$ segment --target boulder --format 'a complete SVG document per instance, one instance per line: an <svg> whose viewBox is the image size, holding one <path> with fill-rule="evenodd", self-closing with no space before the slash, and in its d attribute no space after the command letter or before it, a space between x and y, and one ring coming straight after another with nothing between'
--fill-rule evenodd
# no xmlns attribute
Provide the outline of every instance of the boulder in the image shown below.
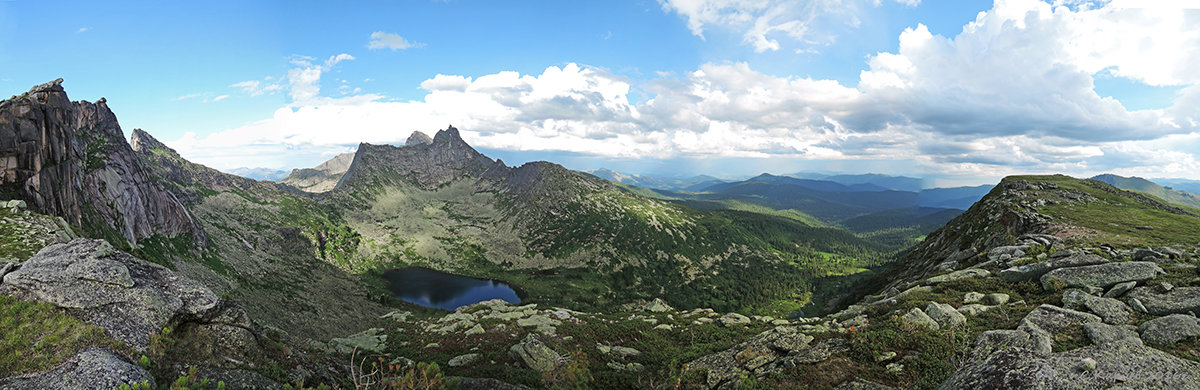
<svg viewBox="0 0 1200 390"><path fill-rule="evenodd" d="M660 298L656 298L642 309L650 312L662 313L661 312L673 311L674 309L665 301Z"/></svg>
<svg viewBox="0 0 1200 390"><path fill-rule="evenodd" d="M984 359L973 362L959 369L937 388L942 389L1102 389L1113 388L1114 384L1130 389L1170 389L1191 390L1200 389L1200 363L1188 361L1143 345L1133 340L1126 339L1055 354L1042 354L1023 348L1008 348L995 353ZM1080 369L1080 362L1089 357L1095 361L1095 368L1091 371ZM1119 384L1114 378L1124 378Z"/></svg>
<svg viewBox="0 0 1200 390"><path fill-rule="evenodd" d="M956 271L950 273L929 278L925 280L923 284L928 285L934 285L950 281L978 277L985 277L990 275L989 271L982 269L966 269L962 270Z"/></svg>
<svg viewBox="0 0 1200 390"><path fill-rule="evenodd" d="M1010 298L1008 294L1000 293L989 293L984 298L984 303L991 305L1002 305L1008 302Z"/></svg>
<svg viewBox="0 0 1200 390"><path fill-rule="evenodd" d="M1106 292L1102 297L1109 298L1119 298L1135 287L1137 283L1136 281L1131 281L1129 282L1119 283L1115 285Z"/></svg>
<svg viewBox="0 0 1200 390"><path fill-rule="evenodd" d="M480 359L481 355L477 353L466 354L457 356L453 358L448 361L447 365L451 367L460 367L467 366L474 363Z"/></svg>
<svg viewBox="0 0 1200 390"><path fill-rule="evenodd" d="M1099 315L1105 323L1112 324L1126 324L1130 322L1132 318L1132 309L1121 301L1111 298L1106 298L1094 296L1077 289L1070 289L1063 293L1063 303L1065 307L1072 309L1084 308L1090 312Z"/></svg>
<svg viewBox="0 0 1200 390"><path fill-rule="evenodd" d="M383 329L379 328L370 328L370 329L342 338L335 338L330 341L329 345L332 352L347 355L356 353L360 354L366 352L381 353L386 346L387 335L383 334Z"/></svg>
<svg viewBox="0 0 1200 390"><path fill-rule="evenodd" d="M597 349L599 350L601 354L608 355L612 355L617 356L623 358L635 356L640 355L641 352L635 349L621 346L617 346L597 345Z"/></svg>
<svg viewBox="0 0 1200 390"><path fill-rule="evenodd" d="M1025 251L1029 249L1029 245L1016 245L1014 246L1001 246L993 248L988 252L987 257L990 260L1003 260L1013 258L1019 258L1025 255Z"/></svg>
<svg viewBox="0 0 1200 390"><path fill-rule="evenodd" d="M996 352L1008 348L1020 348L1042 354L1047 354L1052 351L1051 338L1050 334L1039 328L1034 324L1026 322L1014 330L991 330L983 332L976 338L972 355L973 360L984 359Z"/></svg>
<svg viewBox="0 0 1200 390"><path fill-rule="evenodd" d="M1003 279L1010 282L1020 282L1038 279L1050 271L1061 268L1103 264L1109 262L1105 258L1092 254L1078 254L1065 257L1052 259L1047 261L1011 267L1007 269L1000 271L999 275Z"/></svg>
<svg viewBox="0 0 1200 390"><path fill-rule="evenodd" d="M732 385L746 377L774 372L779 372L789 364L793 366L800 362L813 362L823 360L832 354L842 350L834 342L824 343L813 346L808 345L813 337L797 332L795 328L781 326L761 333L742 343L723 351L704 356L686 365L688 370L703 370L707 372L704 388L708 389ZM829 339L840 341L844 347L844 339Z"/></svg>
<svg viewBox="0 0 1200 390"><path fill-rule="evenodd" d="M1029 322L1052 335L1056 335L1063 332L1071 327L1091 322L1102 322L1100 317L1090 314L1046 304L1043 304L1029 313L1021 322Z"/></svg>
<svg viewBox="0 0 1200 390"><path fill-rule="evenodd" d="M1174 314L1148 321L1140 326L1138 330L1141 334L1142 339L1149 343L1161 345L1172 345L1190 337L1200 336L1200 319L1190 315L1180 314Z"/></svg>
<svg viewBox="0 0 1200 390"><path fill-rule="evenodd" d="M716 320L719 324L726 327L740 325L745 325L751 323L751 319L743 315L736 313L728 313L721 317Z"/></svg>
<svg viewBox="0 0 1200 390"><path fill-rule="evenodd" d="M928 316L938 323L942 327L955 327L964 325L967 319L951 305L935 302L931 302L925 310Z"/></svg>
<svg viewBox="0 0 1200 390"><path fill-rule="evenodd" d="M1084 330L1091 342L1096 345L1112 342L1124 339L1135 339L1140 341L1140 338L1136 330L1137 328L1131 325L1113 325L1102 323L1093 322L1083 324Z"/></svg>
<svg viewBox="0 0 1200 390"><path fill-rule="evenodd" d="M932 318L919 308L914 308L900 318L908 328L923 327L933 330L939 329L939 323Z"/></svg>
<svg viewBox="0 0 1200 390"><path fill-rule="evenodd" d="M809 348L799 349L790 354L789 358L793 363L808 364L824 361L833 355L846 352L850 349L849 344L846 340L839 338L832 338L821 341Z"/></svg>
<svg viewBox="0 0 1200 390"><path fill-rule="evenodd" d="M1128 297L1140 301L1145 308L1147 313L1154 315L1181 314L1191 312L1200 314L1200 287L1177 287L1163 293L1158 288L1144 287L1138 287L1127 293Z"/></svg>
<svg viewBox="0 0 1200 390"><path fill-rule="evenodd" d="M982 301L984 299L985 295L981 293L975 292L969 292L964 295L963 302L965 304L977 303Z"/></svg>
<svg viewBox="0 0 1200 390"><path fill-rule="evenodd" d="M101 327L108 336L125 343L140 353L149 347L151 335L185 321L204 321L218 313L218 297L200 283L177 275L164 267L135 258L126 253L114 250L107 242L101 240L77 239L69 242L50 245L23 263L20 267L4 276L0 289L0 294L49 303L66 310L85 322Z"/></svg>
<svg viewBox="0 0 1200 390"><path fill-rule="evenodd" d="M80 352L66 362L47 372L0 379L0 389L64 389L77 390L104 389L118 389L122 385L131 385L143 383L149 384L149 388L155 388L155 381L150 372L127 361L119 355L104 349L90 348Z"/></svg>
<svg viewBox="0 0 1200 390"><path fill-rule="evenodd" d="M509 354L528 368L541 372L549 372L555 369L563 359L559 354L545 344L545 342L535 333L529 333L523 341L510 347Z"/></svg>
<svg viewBox="0 0 1200 390"><path fill-rule="evenodd" d="M1059 282L1067 287L1092 287L1107 288L1119 283L1134 281L1143 281L1153 279L1166 272L1156 264L1151 262L1118 262L1095 265L1055 269L1047 273L1040 278L1043 288L1047 290L1053 290Z"/></svg>
<svg viewBox="0 0 1200 390"><path fill-rule="evenodd" d="M969 304L961 306L956 310L963 315L971 316L975 316L995 308L999 306L990 306L978 304Z"/></svg>
<svg viewBox="0 0 1200 390"><path fill-rule="evenodd" d="M645 368L642 364L636 363L631 363L625 364L614 362L608 362L607 365L610 368L617 371L642 372Z"/></svg>

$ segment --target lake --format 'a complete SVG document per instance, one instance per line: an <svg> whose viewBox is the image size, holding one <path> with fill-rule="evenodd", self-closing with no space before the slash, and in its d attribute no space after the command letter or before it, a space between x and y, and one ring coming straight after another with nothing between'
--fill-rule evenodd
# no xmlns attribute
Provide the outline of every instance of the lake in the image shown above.
<svg viewBox="0 0 1200 390"><path fill-rule="evenodd" d="M446 273L424 268L403 268L385 271L382 277L388 282L388 288L396 299L422 306L447 310L454 310L459 307L493 299L500 299L513 304L520 303L521 299L513 288L499 281L480 279Z"/></svg>

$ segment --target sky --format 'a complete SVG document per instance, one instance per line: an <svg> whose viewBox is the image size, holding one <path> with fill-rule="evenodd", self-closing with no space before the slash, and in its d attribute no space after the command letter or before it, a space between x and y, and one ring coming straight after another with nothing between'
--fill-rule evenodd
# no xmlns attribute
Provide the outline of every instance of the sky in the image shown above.
<svg viewBox="0 0 1200 390"><path fill-rule="evenodd" d="M735 0L549 1L439 0L328 2L306 1L94 2L0 0L0 95L16 95L59 76L72 100L107 99L126 132L142 128L193 161L224 170L242 167L285 169L314 166L363 142L401 144L414 130L432 134L453 124L474 147L511 165L546 159L574 169L608 168L638 174L743 177L765 172L879 173L926 177L941 185L989 184L1006 175L1056 173L1085 177L1098 173L1200 179L1200 65L1200 0L1155 1L1011 0L982 1L940 0Z"/></svg>

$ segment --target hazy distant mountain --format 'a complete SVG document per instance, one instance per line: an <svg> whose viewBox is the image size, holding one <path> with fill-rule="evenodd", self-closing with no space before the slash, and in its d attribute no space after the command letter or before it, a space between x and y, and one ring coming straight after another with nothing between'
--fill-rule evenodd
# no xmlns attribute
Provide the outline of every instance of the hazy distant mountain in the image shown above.
<svg viewBox="0 0 1200 390"><path fill-rule="evenodd" d="M645 188L671 190L698 191L714 184L725 182L713 176L703 175L683 178L675 177L665 177L623 173L604 168L590 170L584 170L584 172L606 180Z"/></svg>
<svg viewBox="0 0 1200 390"><path fill-rule="evenodd" d="M238 167L240 168L231 169L225 172L232 174L256 180L277 181L287 176L289 171L258 167L254 168L244 167Z"/></svg>
<svg viewBox="0 0 1200 390"><path fill-rule="evenodd" d="M1138 177L1126 177L1110 174L1103 174L1092 177L1091 179L1106 183L1122 189L1139 191L1152 195L1169 202L1195 207L1200 207L1200 195L1168 188L1148 180Z"/></svg>
<svg viewBox="0 0 1200 390"><path fill-rule="evenodd" d="M968 208L992 190L993 185L982 185L970 187L960 187L938 188L925 189L918 192L918 204L923 207L951 208L964 210Z"/></svg>
<svg viewBox="0 0 1200 390"><path fill-rule="evenodd" d="M343 153L313 168L294 169L279 182L287 184L308 192L326 192L334 188L344 174L349 168L355 153Z"/></svg>
<svg viewBox="0 0 1200 390"><path fill-rule="evenodd" d="M1181 191L1189 192L1195 194L1200 194L1200 180L1194 180L1174 178L1175 179L1158 178L1150 180L1166 187Z"/></svg>
<svg viewBox="0 0 1200 390"><path fill-rule="evenodd" d="M887 189L906 191L919 191L926 188L924 179L902 176L894 176L870 173L864 174L851 174L829 175L814 173L797 172L787 176L804 179L821 180L830 181L847 185L866 184L870 184Z"/></svg>
<svg viewBox="0 0 1200 390"><path fill-rule="evenodd" d="M869 192L888 191L889 189L874 184L864 183L849 185L831 181L825 180L802 179L786 176L779 176L764 173L760 175L746 180L746 182L759 182L777 184L792 185L815 190L829 192ZM717 191L742 182L735 182L711 186L706 189L706 191Z"/></svg>

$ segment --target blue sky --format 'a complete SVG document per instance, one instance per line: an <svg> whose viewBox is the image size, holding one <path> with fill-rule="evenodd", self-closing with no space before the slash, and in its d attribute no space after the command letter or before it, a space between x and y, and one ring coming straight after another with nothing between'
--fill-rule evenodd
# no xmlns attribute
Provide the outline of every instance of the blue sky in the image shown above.
<svg viewBox="0 0 1200 390"><path fill-rule="evenodd" d="M543 158L578 169L609 167L633 173L734 176L802 171L875 172L934 177L947 184L985 183L1007 174L1060 172L1078 175L1111 172L1157 177L1199 177L1200 71L1192 69L1200 55L1199 12L1191 1L1126 2L1006 0L996 1L847 0L814 2L797 0L485 1L319 2L81 2L0 0L0 86L11 96L59 76L73 100L107 98L127 132L142 127L193 160L222 170L243 166L285 169L315 165L362 142L401 143L414 129L430 133L453 122L467 141L511 164Z"/></svg>

